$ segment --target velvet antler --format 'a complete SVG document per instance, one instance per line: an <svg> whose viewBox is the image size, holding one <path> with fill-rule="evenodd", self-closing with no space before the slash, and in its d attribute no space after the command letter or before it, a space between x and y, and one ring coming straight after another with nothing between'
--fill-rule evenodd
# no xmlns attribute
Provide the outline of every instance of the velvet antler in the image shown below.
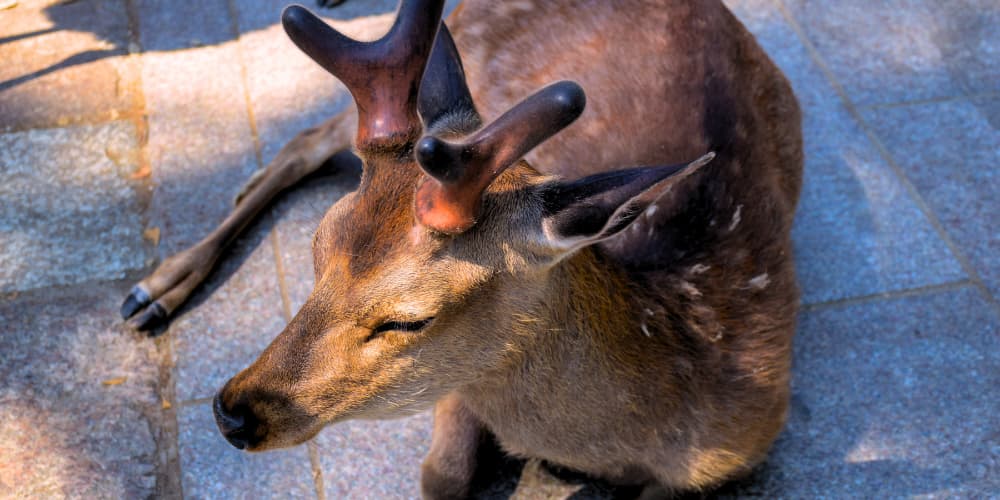
<svg viewBox="0 0 1000 500"><path fill-rule="evenodd" d="M424 137L416 146L416 159L427 176L418 187L416 195L416 216L422 224L437 231L449 234L463 233L474 225L479 215L483 193L497 176L536 146L573 122L583 111L585 104L585 93L575 82L563 81L549 86L529 97L464 142L458 143L446 142L434 137Z"/></svg>
<svg viewBox="0 0 1000 500"><path fill-rule="evenodd" d="M294 43L315 61L343 82L349 89L357 105L359 120L355 146L361 153L383 149L396 149L418 139L423 128L417 114L417 102L419 87L441 19L444 0L402 0L395 23L384 37L374 42L360 42L342 35L303 7L297 5L287 6L282 15L283 26Z"/></svg>

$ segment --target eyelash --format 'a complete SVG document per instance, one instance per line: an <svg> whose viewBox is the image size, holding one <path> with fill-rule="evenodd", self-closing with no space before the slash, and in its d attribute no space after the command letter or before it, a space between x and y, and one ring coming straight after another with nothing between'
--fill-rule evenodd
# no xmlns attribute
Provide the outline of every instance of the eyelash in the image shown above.
<svg viewBox="0 0 1000 500"><path fill-rule="evenodd" d="M384 323L373 329L371 334L367 340L371 340L381 335L386 332L392 331L413 332L419 331L425 328L434 318L432 317L423 320L411 322L392 321Z"/></svg>

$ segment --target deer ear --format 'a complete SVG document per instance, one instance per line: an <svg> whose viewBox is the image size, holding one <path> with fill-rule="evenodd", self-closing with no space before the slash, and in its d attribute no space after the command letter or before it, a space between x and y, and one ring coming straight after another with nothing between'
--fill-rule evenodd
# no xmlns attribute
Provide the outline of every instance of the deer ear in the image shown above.
<svg viewBox="0 0 1000 500"><path fill-rule="evenodd" d="M436 37L432 51L419 88L418 108L425 130L433 128L434 124L442 117L455 112L464 112L478 118L466 80L461 60L450 33L444 23L442 23Z"/></svg>
<svg viewBox="0 0 1000 500"><path fill-rule="evenodd" d="M611 237L625 229L674 185L714 159L714 153L709 153L691 163L667 166L635 168L598 174L570 182L558 182L541 186L544 205L542 225L543 234L550 245L559 250L569 252Z"/></svg>

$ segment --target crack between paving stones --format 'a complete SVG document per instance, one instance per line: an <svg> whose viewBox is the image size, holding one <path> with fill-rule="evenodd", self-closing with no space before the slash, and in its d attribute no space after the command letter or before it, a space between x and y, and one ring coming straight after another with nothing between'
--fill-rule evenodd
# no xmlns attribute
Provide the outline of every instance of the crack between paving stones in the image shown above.
<svg viewBox="0 0 1000 500"><path fill-rule="evenodd" d="M282 300L282 311L286 324L290 322L292 317L291 304L284 268L279 235L276 229L272 231L271 237L272 249L274 257L275 265L279 288L279 292Z"/></svg>
<svg viewBox="0 0 1000 500"><path fill-rule="evenodd" d="M144 119L144 112L132 109L128 109L123 111L117 110L113 110L96 113L90 113L78 115L70 117L64 122L43 122L33 125L25 125L9 126L0 128L0 134L13 134L38 130L55 130L85 126L95 126L122 121L130 121L134 122ZM130 108L136 105L131 103ZM129 54L129 58L134 57Z"/></svg>
<svg viewBox="0 0 1000 500"><path fill-rule="evenodd" d="M179 427L177 419L177 406L171 403L176 401L175 354L172 336L167 331L152 339L159 359L157 392L161 401L151 412L156 418L149 421L158 428L152 429L156 447L156 481L154 495L158 498L183 498L183 490L179 452ZM148 151L148 130L147 109L142 78L142 57L139 15L135 0L124 0L128 22L128 45L140 48L137 52L129 49L124 62L129 73L124 85L128 86L132 97L128 111L121 113L108 112L110 116L100 116L100 120L90 116L73 120L68 126L114 122L123 120L132 122L135 130L137 154L137 172L151 167ZM140 205L143 227L148 226L152 192L152 175L135 182ZM154 244L147 243L146 248L148 252L146 259L147 268L156 263L158 252ZM125 280L131 282L133 276L127 276ZM119 74L119 84L122 78Z"/></svg>
<svg viewBox="0 0 1000 500"><path fill-rule="evenodd" d="M933 104L948 103L971 100L987 100L1000 99L1000 92L984 92L980 93L972 93L965 95L904 101L888 103L878 103L858 106L858 110L869 110L888 109Z"/></svg>
<svg viewBox="0 0 1000 500"><path fill-rule="evenodd" d="M976 288L976 284L970 278L959 281L925 286L858 296L800 305L800 311L807 312L858 304L903 298L926 294L959 290L965 288Z"/></svg>
<svg viewBox="0 0 1000 500"><path fill-rule="evenodd" d="M212 403L214 398L211 396L207 396L209 397L195 398L178 402L174 404L174 407L179 409L184 408L195 406L208 404L209 405Z"/></svg>

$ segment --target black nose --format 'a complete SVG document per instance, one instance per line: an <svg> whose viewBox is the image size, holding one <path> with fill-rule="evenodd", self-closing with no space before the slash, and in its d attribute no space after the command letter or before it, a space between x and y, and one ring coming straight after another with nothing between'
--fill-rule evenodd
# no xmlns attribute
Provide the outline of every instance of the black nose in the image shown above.
<svg viewBox="0 0 1000 500"><path fill-rule="evenodd" d="M227 412L219 393L213 400L213 410L217 425L223 435L232 445L241 450L246 449L255 437L256 421L247 405L238 405Z"/></svg>

